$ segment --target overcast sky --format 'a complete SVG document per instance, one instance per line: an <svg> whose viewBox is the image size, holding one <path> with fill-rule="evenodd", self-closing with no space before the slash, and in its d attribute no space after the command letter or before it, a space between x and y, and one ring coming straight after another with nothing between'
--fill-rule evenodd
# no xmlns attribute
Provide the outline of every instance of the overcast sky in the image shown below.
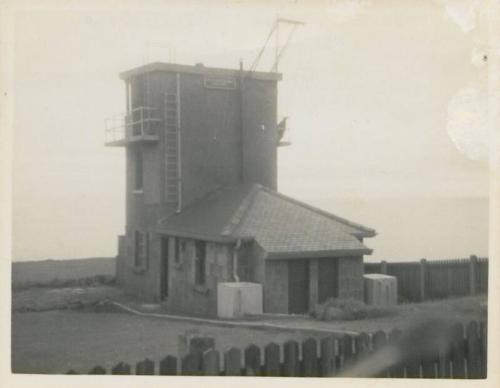
<svg viewBox="0 0 500 388"><path fill-rule="evenodd" d="M438 1L401 1L353 2L345 0L307 7L305 2L284 2L269 6L224 5L207 7L171 3L168 7L65 10L34 10L17 13L15 20L14 137L14 260L103 256L116 255L116 236L124 231L124 150L104 147L104 118L125 110L124 86L117 73L149 61L175 61L186 65L201 62L208 66L237 68L241 57L247 68L259 51L277 15L303 20L307 24L298 30L278 67L284 78L279 87L279 116L289 116L293 145L279 150L279 190L345 217L364 217L354 220L379 230L377 258L394 253L398 247L408 243L395 229L407 228L408 235L435 234L429 227L454 230L434 252L452 255L486 252L488 175L485 159L482 119L487 70L483 63L484 32L473 13L453 13ZM426 205L428 214L441 219L411 221L415 199L452 198L457 205ZM264 57L259 70L270 70L270 55ZM418 245L405 253L419 257ZM398 198L395 208L382 198ZM386 218L393 211L392 224Z"/></svg>

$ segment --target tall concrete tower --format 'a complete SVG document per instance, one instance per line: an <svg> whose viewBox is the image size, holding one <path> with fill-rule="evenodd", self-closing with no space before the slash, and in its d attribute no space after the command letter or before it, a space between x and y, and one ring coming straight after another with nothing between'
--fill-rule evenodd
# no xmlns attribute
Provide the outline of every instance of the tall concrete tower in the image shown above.
<svg viewBox="0 0 500 388"><path fill-rule="evenodd" d="M126 239L137 229L146 230L160 219L174 212L180 212L191 203L219 187L245 183L258 183L273 190L277 189L277 148L280 144L281 129L277 123L277 83L281 78L281 74L204 67L202 63L192 66L164 63L153 63L121 73L126 86L126 113L120 125L111 122L107 130L106 146L126 147Z"/></svg>

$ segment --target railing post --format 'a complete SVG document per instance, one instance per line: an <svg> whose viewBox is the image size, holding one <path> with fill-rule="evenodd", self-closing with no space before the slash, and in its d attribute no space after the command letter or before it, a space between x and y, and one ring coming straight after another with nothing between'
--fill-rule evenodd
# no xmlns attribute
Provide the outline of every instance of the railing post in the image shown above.
<svg viewBox="0 0 500 388"><path fill-rule="evenodd" d="M387 274L387 263L384 259L382 262L381 260L380 271L383 274Z"/></svg>
<svg viewBox="0 0 500 388"><path fill-rule="evenodd" d="M476 280L477 266L477 260L478 262L477 256L473 255L470 256L469 273L469 277L470 295L472 296L476 294L477 288Z"/></svg>
<svg viewBox="0 0 500 388"><path fill-rule="evenodd" d="M425 283L426 277L426 260L427 259L423 258L420 261L420 272L419 276L420 292L420 301L424 301L426 297Z"/></svg>

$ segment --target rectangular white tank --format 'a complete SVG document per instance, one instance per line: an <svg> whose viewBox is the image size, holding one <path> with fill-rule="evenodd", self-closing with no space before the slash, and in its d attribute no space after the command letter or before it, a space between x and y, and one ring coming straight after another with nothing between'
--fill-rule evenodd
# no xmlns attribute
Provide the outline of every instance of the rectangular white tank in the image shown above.
<svg viewBox="0 0 500 388"><path fill-rule="evenodd" d="M393 306L397 305L397 277L381 274L364 274L364 285L365 303L369 305L382 306Z"/></svg>
<svg viewBox="0 0 500 388"><path fill-rule="evenodd" d="M218 311L218 317L225 318L236 318L248 315L263 314L263 306L262 285L258 283L242 282L232 282L230 283L218 283L217 307Z"/></svg>

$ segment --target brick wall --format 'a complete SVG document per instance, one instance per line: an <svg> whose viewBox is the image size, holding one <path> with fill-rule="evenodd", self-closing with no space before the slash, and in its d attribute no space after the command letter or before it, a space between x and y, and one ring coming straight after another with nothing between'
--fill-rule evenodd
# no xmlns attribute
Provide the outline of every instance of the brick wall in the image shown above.
<svg viewBox="0 0 500 388"><path fill-rule="evenodd" d="M361 256L356 256L352 257L343 257L338 259L338 270L339 274L338 283L338 298L352 298L360 300L363 300L363 275L364 271L363 266L363 260Z"/></svg>
<svg viewBox="0 0 500 388"><path fill-rule="evenodd" d="M185 239L185 249L181 253L181 259L178 265L172 260L170 260L169 281L169 296L167 302L167 306L171 312L175 312L186 313L207 316L215 316L217 313L217 284L220 282L227 282L232 281L232 250L230 246L221 244L211 243L207 243L206 248L206 257L205 274L206 282L204 286L195 285L195 241L190 239ZM173 237L168 249L174 250ZM171 257L173 257L173 251L171 251Z"/></svg>
<svg viewBox="0 0 500 388"><path fill-rule="evenodd" d="M264 290L264 312L271 313L288 313L288 262L285 260L267 260L266 263Z"/></svg>

